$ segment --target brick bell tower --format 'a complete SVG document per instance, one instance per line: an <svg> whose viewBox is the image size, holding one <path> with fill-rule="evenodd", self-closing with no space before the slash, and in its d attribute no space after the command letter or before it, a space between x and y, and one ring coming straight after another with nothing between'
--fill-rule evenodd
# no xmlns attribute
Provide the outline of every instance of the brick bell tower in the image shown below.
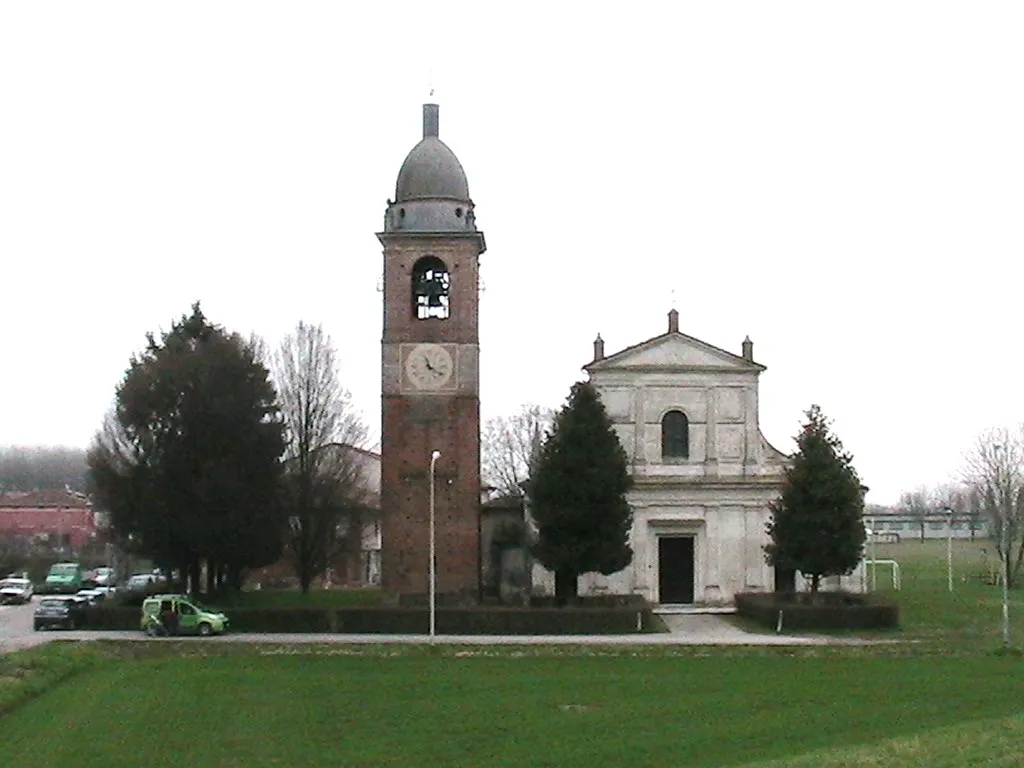
<svg viewBox="0 0 1024 768"><path fill-rule="evenodd" d="M439 138L439 110L436 104L423 105L423 139L409 152L398 174L395 201L388 201L383 232L377 235L383 246L384 272L383 285L381 499L382 529L382 586L394 595L426 595L429 590L429 508L431 455L440 451L434 470L437 593L474 600L479 597L480 422L479 403L478 262L486 247L483 233L477 230L465 172L453 152Z"/></svg>

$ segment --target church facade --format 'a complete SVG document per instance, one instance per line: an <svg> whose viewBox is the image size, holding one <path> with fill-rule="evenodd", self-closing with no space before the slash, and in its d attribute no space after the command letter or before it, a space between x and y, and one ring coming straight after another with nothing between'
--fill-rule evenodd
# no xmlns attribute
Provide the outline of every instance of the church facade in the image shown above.
<svg viewBox="0 0 1024 768"><path fill-rule="evenodd" d="M765 367L754 360L752 342L745 340L738 355L686 335L679 330L678 312L670 311L666 332L607 356L600 335L595 342L593 360L583 367L602 399L627 455L634 484L628 498L634 514L630 541L635 554L631 564L613 575L587 574L580 577L580 594L640 594L653 604L670 605L723 606L731 604L736 592L774 589L775 570L766 564L762 547L768 542L766 525L770 517L769 504L779 496L788 457L770 445L760 431L758 420L758 380ZM553 591L553 576L538 566L533 581L541 591Z"/></svg>

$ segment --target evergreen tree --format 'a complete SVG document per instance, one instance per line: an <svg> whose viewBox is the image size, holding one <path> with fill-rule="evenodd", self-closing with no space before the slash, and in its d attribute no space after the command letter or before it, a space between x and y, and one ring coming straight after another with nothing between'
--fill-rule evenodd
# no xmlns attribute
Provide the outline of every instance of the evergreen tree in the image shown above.
<svg viewBox="0 0 1024 768"><path fill-rule="evenodd" d="M596 390L587 382L574 384L566 403L558 414L542 446L528 485L531 513L538 530L538 539L534 546L534 556L547 568L555 573L557 598L562 602L577 597L578 575L588 572L615 573L631 563L633 554L628 542L633 515L625 497L633 482L628 473L627 458Z"/></svg>
<svg viewBox="0 0 1024 768"><path fill-rule="evenodd" d="M850 573L862 559L866 534L863 522L864 491L849 454L845 453L840 441L830 430L830 424L816 404L806 412L807 420L797 438L798 449L786 471L781 496L771 504L772 518L766 529L772 541L765 548L767 563L781 568L798 570L811 580L811 592L816 595L822 577Z"/></svg>
<svg viewBox="0 0 1024 768"><path fill-rule="evenodd" d="M223 577L237 585L242 568L263 566L280 556L284 520L277 499L284 441L275 394L267 369L257 361L253 346L207 321L198 304L158 340L149 333L145 350L133 358L116 394L116 407L95 439L88 455L90 483L100 505L109 511L116 537L137 553L148 555L162 567L188 573L196 590L201 562L207 565L207 588Z"/></svg>

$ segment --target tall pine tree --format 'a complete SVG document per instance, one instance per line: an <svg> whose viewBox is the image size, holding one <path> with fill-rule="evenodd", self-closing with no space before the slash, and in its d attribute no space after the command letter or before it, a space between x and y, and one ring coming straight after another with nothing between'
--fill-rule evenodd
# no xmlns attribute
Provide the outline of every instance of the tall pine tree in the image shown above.
<svg viewBox="0 0 1024 768"><path fill-rule="evenodd" d="M633 515L625 497L633 482L628 473L627 458L596 390L587 382L578 382L573 387L566 403L558 414L541 448L528 486L532 517L538 529L538 539L534 546L534 556L547 568L555 573L557 597L561 603L577 597L579 575L586 572L615 573L632 561L633 553L628 541Z"/></svg>
<svg viewBox="0 0 1024 768"><path fill-rule="evenodd" d="M807 420L797 438L798 449L786 471L781 496L771 505L772 517L766 528L772 542L764 547L768 564L785 569L798 570L811 580L811 593L816 595L822 577L850 573L862 559L866 534L863 522L863 488L852 463L852 457L845 452L839 439L831 432L829 423L816 404L806 412Z"/></svg>

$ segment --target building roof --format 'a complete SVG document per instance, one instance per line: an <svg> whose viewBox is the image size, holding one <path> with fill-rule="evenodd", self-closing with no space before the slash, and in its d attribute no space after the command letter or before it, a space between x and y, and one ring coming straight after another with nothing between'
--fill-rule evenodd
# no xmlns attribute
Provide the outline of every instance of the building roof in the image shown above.
<svg viewBox="0 0 1024 768"><path fill-rule="evenodd" d="M85 495L77 492L64 490L38 490L40 491L8 493L0 494L0 507L11 508L91 508L91 503Z"/></svg>
<svg viewBox="0 0 1024 768"><path fill-rule="evenodd" d="M737 355L679 331L678 312L673 308L668 314L668 331L630 346L611 355L604 356L604 343L599 334L595 342L594 359L582 368L589 373L607 369L626 368L689 369L724 369L760 373L767 368L753 360L753 345L748 336L743 343L743 355Z"/></svg>
<svg viewBox="0 0 1024 768"><path fill-rule="evenodd" d="M639 358L640 353L665 345L677 342L680 349L688 349L708 353L708 358L719 358L712 363L710 359L702 367L710 365L714 367L761 372L765 370L764 366L685 334L677 331L670 331L625 348L613 354L586 364L583 369L589 372L618 367L620 365L630 366L632 362L631 358ZM669 367L675 367L678 363L669 363Z"/></svg>

